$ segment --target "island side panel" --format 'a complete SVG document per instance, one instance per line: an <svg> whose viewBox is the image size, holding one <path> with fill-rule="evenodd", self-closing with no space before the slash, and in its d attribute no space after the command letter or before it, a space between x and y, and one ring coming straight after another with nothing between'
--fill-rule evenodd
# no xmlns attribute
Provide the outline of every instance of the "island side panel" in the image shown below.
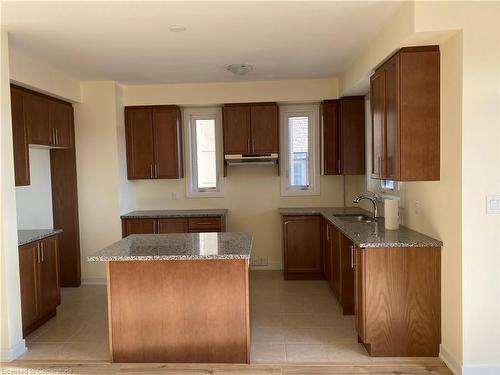
<svg viewBox="0 0 500 375"><path fill-rule="evenodd" d="M248 260L222 260L121 261L109 263L110 338L113 362L245 363L249 362L249 341Z"/></svg>

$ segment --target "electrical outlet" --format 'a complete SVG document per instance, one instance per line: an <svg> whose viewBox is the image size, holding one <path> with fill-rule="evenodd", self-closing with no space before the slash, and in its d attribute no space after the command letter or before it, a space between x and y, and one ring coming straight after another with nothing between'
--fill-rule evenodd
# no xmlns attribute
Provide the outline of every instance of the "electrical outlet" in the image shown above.
<svg viewBox="0 0 500 375"><path fill-rule="evenodd" d="M414 211L415 215L419 215L420 213L420 208L421 210L420 203L419 201L415 201L414 204Z"/></svg>
<svg viewBox="0 0 500 375"><path fill-rule="evenodd" d="M493 195L491 196L487 196L487 214L500 214L500 195Z"/></svg>
<svg viewBox="0 0 500 375"><path fill-rule="evenodd" d="M179 199L179 195L178 192L172 192L171 195L171 199L173 200L177 200Z"/></svg>

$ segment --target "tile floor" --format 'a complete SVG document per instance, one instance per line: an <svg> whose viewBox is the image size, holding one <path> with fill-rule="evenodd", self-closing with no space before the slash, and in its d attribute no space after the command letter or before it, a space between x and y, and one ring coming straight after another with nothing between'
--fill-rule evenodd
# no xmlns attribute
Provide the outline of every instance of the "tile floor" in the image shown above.
<svg viewBox="0 0 500 375"><path fill-rule="evenodd" d="M363 347L357 342L353 316L343 316L340 307L326 281L284 281L280 271L252 271L250 277L252 343L251 356L251 363L322 362L359 362L371 361ZM62 288L62 303L57 312L57 316L27 337L28 350L19 360L78 360L109 361L106 288L102 286L84 286L80 288Z"/></svg>

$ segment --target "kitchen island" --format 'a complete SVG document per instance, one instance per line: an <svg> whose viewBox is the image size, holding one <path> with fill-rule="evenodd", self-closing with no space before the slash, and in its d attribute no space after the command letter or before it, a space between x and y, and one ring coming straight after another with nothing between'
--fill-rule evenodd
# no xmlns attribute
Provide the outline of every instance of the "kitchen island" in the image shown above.
<svg viewBox="0 0 500 375"><path fill-rule="evenodd" d="M88 257L89 261L107 261L109 336L112 362L248 363L250 346L248 269L252 242L251 233L219 233L157 234L131 235Z"/></svg>

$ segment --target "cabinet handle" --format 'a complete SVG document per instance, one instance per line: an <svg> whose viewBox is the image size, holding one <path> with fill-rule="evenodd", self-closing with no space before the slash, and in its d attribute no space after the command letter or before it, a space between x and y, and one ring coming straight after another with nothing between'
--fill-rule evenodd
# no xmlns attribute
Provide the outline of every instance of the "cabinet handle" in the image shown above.
<svg viewBox="0 0 500 375"><path fill-rule="evenodd" d="M354 246L351 245L351 268L353 268L354 269L356 265L355 263L354 256Z"/></svg>
<svg viewBox="0 0 500 375"><path fill-rule="evenodd" d="M252 137L252 152L255 152L255 141Z"/></svg>
<svg viewBox="0 0 500 375"><path fill-rule="evenodd" d="M341 163L340 159L338 159L337 164L337 173L339 173L340 175L341 171Z"/></svg>
<svg viewBox="0 0 500 375"><path fill-rule="evenodd" d="M41 249L41 262L45 261L44 260L44 249L43 242L40 243Z"/></svg>
<svg viewBox="0 0 500 375"><path fill-rule="evenodd" d="M330 239L330 231L328 227L327 228L327 241L331 240Z"/></svg>
<svg viewBox="0 0 500 375"><path fill-rule="evenodd" d="M157 178L158 178L157 164L155 162L154 167L154 177Z"/></svg>
<svg viewBox="0 0 500 375"><path fill-rule="evenodd" d="M153 178L154 178L153 164L150 164L150 177Z"/></svg>
<svg viewBox="0 0 500 375"><path fill-rule="evenodd" d="M197 222L196 225L211 225L214 223L208 222Z"/></svg>
<svg viewBox="0 0 500 375"><path fill-rule="evenodd" d="M40 241L37 245L37 263L40 263L41 256L40 253Z"/></svg>
<svg viewBox="0 0 500 375"><path fill-rule="evenodd" d="M55 132L55 128L52 128L52 144L56 145L54 144L56 144Z"/></svg>
<svg viewBox="0 0 500 375"><path fill-rule="evenodd" d="M249 153L251 150L251 144L250 146L251 141L249 137L247 140L247 149Z"/></svg>
<svg viewBox="0 0 500 375"><path fill-rule="evenodd" d="M378 172L379 176L383 177L382 176L381 163L381 158L382 157L378 156Z"/></svg>
<svg viewBox="0 0 500 375"><path fill-rule="evenodd" d="M56 142L57 146L59 143L58 130L57 128L55 130Z"/></svg>

